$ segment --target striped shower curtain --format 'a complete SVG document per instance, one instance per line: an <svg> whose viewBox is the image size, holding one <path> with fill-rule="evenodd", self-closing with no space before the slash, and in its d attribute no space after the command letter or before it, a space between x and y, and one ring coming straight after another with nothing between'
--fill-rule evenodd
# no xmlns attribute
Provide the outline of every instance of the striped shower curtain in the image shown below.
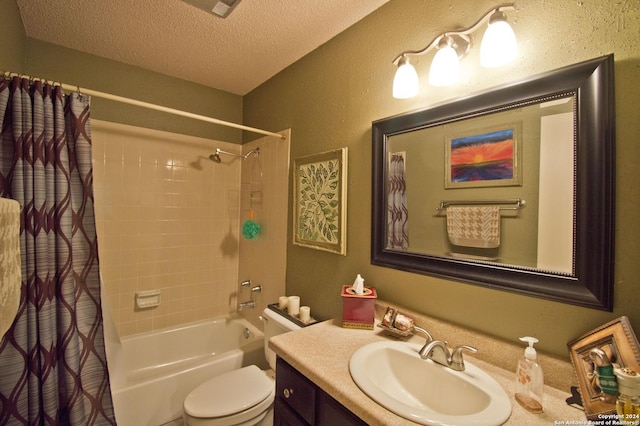
<svg viewBox="0 0 640 426"><path fill-rule="evenodd" d="M22 295L16 319L0 343L0 425L113 425L115 421L110 390L103 335L97 246L93 205L91 140L88 97L75 93L65 97L60 87L16 77L0 81L0 196L17 200L22 206L20 251L22 255Z"/></svg>

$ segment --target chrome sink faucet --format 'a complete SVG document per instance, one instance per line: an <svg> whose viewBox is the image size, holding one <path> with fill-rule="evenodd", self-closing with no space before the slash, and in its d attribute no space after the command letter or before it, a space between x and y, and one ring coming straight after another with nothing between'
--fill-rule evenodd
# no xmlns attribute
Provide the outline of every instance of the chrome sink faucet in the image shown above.
<svg viewBox="0 0 640 426"><path fill-rule="evenodd" d="M449 366L451 357L449 351L446 341L434 340L428 342L420 349L419 354L422 359L431 359L439 364L446 366Z"/></svg>
<svg viewBox="0 0 640 426"><path fill-rule="evenodd" d="M419 354L422 359L430 359L437 363L450 368L456 371L464 371L465 369L462 353L464 349L473 353L477 352L477 349L471 346L465 345L461 345L457 347L450 353L448 346L446 341L435 340L427 341L427 343L420 349Z"/></svg>

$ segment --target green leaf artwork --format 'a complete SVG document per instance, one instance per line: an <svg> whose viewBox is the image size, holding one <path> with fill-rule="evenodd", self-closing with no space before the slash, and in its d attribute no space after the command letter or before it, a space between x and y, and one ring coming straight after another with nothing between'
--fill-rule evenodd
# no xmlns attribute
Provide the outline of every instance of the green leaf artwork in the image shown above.
<svg viewBox="0 0 640 426"><path fill-rule="evenodd" d="M329 151L298 158L294 160L295 177L294 182L294 244L310 248L346 255L346 203L347 189L346 185L348 148L342 148L337 150Z"/></svg>
<svg viewBox="0 0 640 426"><path fill-rule="evenodd" d="M334 159L315 163L300 165L299 169L298 230L300 238L313 241L330 243L334 244L339 242L340 201L340 163L338 159Z"/></svg>

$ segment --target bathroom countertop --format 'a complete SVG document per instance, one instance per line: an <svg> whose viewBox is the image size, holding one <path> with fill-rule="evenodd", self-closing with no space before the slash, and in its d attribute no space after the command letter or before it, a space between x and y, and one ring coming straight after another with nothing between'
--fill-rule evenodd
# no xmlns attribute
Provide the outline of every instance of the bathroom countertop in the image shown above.
<svg viewBox="0 0 640 426"><path fill-rule="evenodd" d="M392 338L377 326L374 330L342 329L340 320L328 320L302 329L272 337L269 341L269 346L282 358L343 405L370 425L383 425L416 424L395 414L376 403L360 390L350 376L348 364L352 354L359 348L368 343ZM495 366L465 353L466 358L492 376L505 390L511 396L512 413L506 425L527 425L554 424L554 421L572 421L586 422L586 417L583 411L568 406L564 401L570 394L545 385L544 413L532 414L522 408L513 398L515 383L515 373ZM423 344L424 338L420 336L412 336L408 341Z"/></svg>

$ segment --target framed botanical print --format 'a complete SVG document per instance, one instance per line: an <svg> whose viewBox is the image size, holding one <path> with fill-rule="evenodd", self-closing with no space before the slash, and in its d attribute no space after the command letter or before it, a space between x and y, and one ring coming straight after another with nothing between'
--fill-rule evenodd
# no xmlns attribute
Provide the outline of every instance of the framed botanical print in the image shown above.
<svg viewBox="0 0 640 426"><path fill-rule="evenodd" d="M346 213L347 191L347 147L334 150L294 159L294 222L293 243L300 246L346 255Z"/></svg>

